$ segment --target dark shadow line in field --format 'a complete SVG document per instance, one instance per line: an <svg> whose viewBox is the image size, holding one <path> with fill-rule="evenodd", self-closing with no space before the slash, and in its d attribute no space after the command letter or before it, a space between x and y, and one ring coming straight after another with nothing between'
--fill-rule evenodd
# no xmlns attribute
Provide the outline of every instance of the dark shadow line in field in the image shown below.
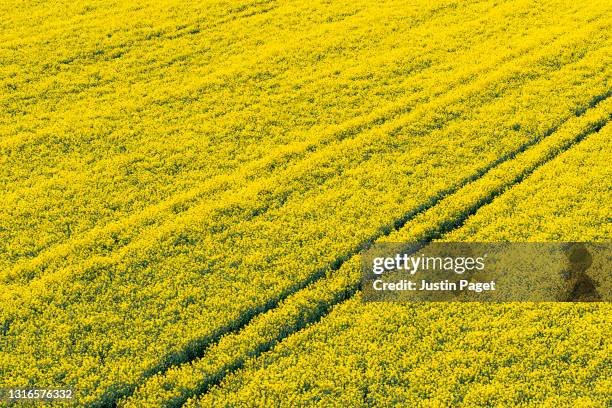
<svg viewBox="0 0 612 408"><path fill-rule="evenodd" d="M337 271L347 261L372 245L376 240L402 228L409 221L417 215L432 208L444 199L452 195L467 185L481 178L487 173L550 136L564 123L572 117L567 117L560 124L549 129L539 138L535 138L525 143L515 150L501 157L467 178L460 184L443 191L427 203L408 213L388 226L380 228L374 236L363 242L354 249L339 257L327 268L322 268L308 278L284 292L275 299L267 303L271 307L257 308L258 312L250 313L233 326L237 328L223 332L220 336L240 331L249 324L252 319L277 307L281 301L323 278L331 271ZM609 120L610 116L588 128L558 150L551 151L543 160L528 168L511 181L502 185L475 203L462 213L452 222L441 221L440 227L436 229L423 238L424 243L433 241L454 230L463 226L466 220L484 206L490 203L512 186L519 184L536 170L571 148L593 133L597 133ZM336 294L333 300L324 305L320 314L311 317L302 321L300 325L284 332L282 336L266 343L257 349L258 350L247 358L255 357L269 350L285 338L309 325L319 321L330 312L333 307L351 298L360 288L360 282L356 282L351 287ZM194 392L180 398L176 398L168 402L167 406L174 407L180 407L191 397L206 394L213 386L217 385L228 375L243 367L246 357L229 366L208 381L200 384ZM592 108L612 95L612 89L603 94L593 97L587 108ZM199 357L216 340L204 346L199 353L181 364L187 363ZM577 110L575 117L582 116L588 109Z"/></svg>

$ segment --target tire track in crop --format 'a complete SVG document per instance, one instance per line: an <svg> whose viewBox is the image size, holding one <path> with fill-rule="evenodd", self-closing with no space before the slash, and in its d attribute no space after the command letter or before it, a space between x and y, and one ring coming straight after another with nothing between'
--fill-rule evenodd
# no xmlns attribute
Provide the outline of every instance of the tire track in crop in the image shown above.
<svg viewBox="0 0 612 408"><path fill-rule="evenodd" d="M476 203L456 220L449 223L442 222L439 229L425 238L424 244L440 238L456 229L461 228L470 216L474 215L480 208L491 203L508 189L523 182L532 173L568 150L605 126L612 117L612 113L607 120L599 122L595 126L580 134L564 148L555 153L548 159L537 166L524 172L514 182L502 186L494 192ZM302 325L287 331L287 335L278 338L262 347L254 354L247 357L254 358L270 350L285 338L296 333L310 325L315 324L329 314L335 306L349 300L361 289L360 282L355 282L353 286L339 293L334 301L328 303L321 313L313 316L309 320L304 320ZM224 378L241 369L246 361L246 359L224 370L212 381L202 384L198 391L181 398L174 399L167 405L171 407L181 407L189 398L205 394L214 386L219 385ZM502 160L496 161L494 165L483 171L481 176L475 178L469 182L474 182L499 165L512 159L517 155L523 152L534 144L529 144L523 146ZM407 222L411 220L413 216L407 216L394 222L392 229L386 228L384 233L376 239L387 236L392 232L401 229ZM347 258L347 260L364 250L372 244L368 242L363 244L360 250ZM430 210L445 197L443 197L430 207L424 209L423 211ZM332 270L339 270L345 260L338 267L334 266ZM608 93L605 98L609 97L611 93ZM316 282L316 279L308 283ZM326 275L321 275L322 279Z"/></svg>
<svg viewBox="0 0 612 408"><path fill-rule="evenodd" d="M179 361L180 361L180 360L179 359Z"/></svg>
<svg viewBox="0 0 612 408"><path fill-rule="evenodd" d="M330 279L330 275L340 270L344 264L350 260L354 261L356 256L376 241L402 229L409 222L417 216L433 209L444 200L452 200L460 191L482 179L496 169L505 164L510 164L519 155L543 143L568 121L574 118L568 118L560 125L549 129L542 138L534 139L496 160L464 180L461 184L445 191L420 208L407 214L388 225L381 228L379 233L363 242L353 250L340 256L327 268L320 270L298 285L280 296L262 311L255 311L237 322L231 330L224 333L214 342L202 345L193 345L195 357L187 360L182 365L188 364L206 353L208 347L214 347L224 336L231 335L238 336L260 315L272 313L291 297L299 296L299 291L306 290L313 284ZM524 168L509 182L500 184L492 191L472 203L452 220L439 219L437 226L431 228L423 237L419 238L419 242L431 242L462 226L467 219L481 208L494 200L508 189L519 184L534 172L602 128L612 117L609 109L607 116L587 125L585 129L553 151L547 151L531 166ZM209 377L209 381L198 384L189 392L167 401L168 406L181 406L189 397L206 393L212 386L217 385L229 374L241 368L247 359L255 357L269 350L285 338L318 321L328 314L334 306L350 298L360 290L360 281L355 281L342 290L330 295L332 300L321 304L305 317L301 316L297 324L284 331L277 337L257 347L255 351L241 360L234 361ZM578 110L574 117L579 118L612 96L612 89L605 93L594 97L589 104L588 110ZM170 367L165 367L160 371L164 373Z"/></svg>
<svg viewBox="0 0 612 408"><path fill-rule="evenodd" d="M180 359L177 361L182 361Z"/></svg>

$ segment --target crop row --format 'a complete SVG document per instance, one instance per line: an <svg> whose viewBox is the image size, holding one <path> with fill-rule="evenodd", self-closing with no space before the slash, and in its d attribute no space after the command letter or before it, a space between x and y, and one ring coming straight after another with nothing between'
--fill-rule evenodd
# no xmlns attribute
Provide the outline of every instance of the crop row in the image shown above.
<svg viewBox="0 0 612 408"><path fill-rule="evenodd" d="M328 406L387 406L393 404L417 406L459 405L584 406L603 406L608 403L612 372L609 362L610 344L610 306L606 304L554 304L520 303L498 304L461 303L363 304L359 293L355 297L337 306L319 322L289 337L268 352L245 363L244 367L199 398L193 399L185 406L258 405L291 406L309 404ZM443 236L442 240L491 242L508 240L549 241L606 241L610 235L609 168L611 126L607 125L536 171L521 183L513 186L491 203L481 208L460 227ZM198 360L189 369L183 366L181 378L177 370L167 373L166 380L172 378L179 387L155 378L156 385L150 388L151 395L176 396L205 378L207 366ZM414 239L413 223L409 223L389 240ZM353 279L358 279L358 264L353 266Z"/></svg>
<svg viewBox="0 0 612 408"><path fill-rule="evenodd" d="M169 370L148 380L131 398L124 402L128 406L140 406L179 405L191 395L204 391L224 377L226 373L242 366L247 359L269 349L288 335L319 319L337 302L350 296L356 291L360 280L360 259L356 256L346 261L339 269L331 272L323 279L314 283L284 300L279 306L256 318L240 332L223 337L219 342L208 349L201 358ZM517 154L513 158L498 165L479 178L461 188L439 202L429 210L419 214L396 231L380 239L391 242L412 241L427 241L441 236L447 231L462 223L488 200L502 192L551 158L574 145L581 138L588 137L608 120L612 112L612 99L607 99L594 109L587 111L584 115L568 121L555 132L539 143ZM458 232L444 235L445 239L458 241L468 239L470 229L469 224L455 231L465 231L462 236ZM506 201L508 192L498 201ZM604 232L593 236L598 238L605 236ZM486 205L479 213L488 211ZM523 184L519 184L513 189L520 189ZM548 164L544 167L550 168L554 164Z"/></svg>
<svg viewBox="0 0 612 408"><path fill-rule="evenodd" d="M326 147L289 166L281 166L280 171L271 176L258 179L246 178L243 187L193 203L174 201L158 213L154 210L140 214L137 218L141 228L135 227L131 222L120 223L99 236L94 234L77 243L70 243L30 262L18 263L5 273L5 281L23 276L29 279L42 273L47 273L70 266L94 256L106 256L115 249L123 249L134 238L150 241L156 234L160 236L160 223L170 224L185 223L179 220L197 214L211 214L211 227L223 229L223 225L247 221L259 214L283 205L285 200L295 191L306 192L349 169L358 166L378 150L390 150L390 143L401 144L396 132L409 138L425 135L448 123L456 122L464 116L473 114L472 110L512 90L512 86L540 77L551 71L555 74L558 81L562 81L573 72L585 71L578 75L588 75L588 61L606 58L609 53L604 49L597 51L587 62L579 60L597 39L593 39L593 31L598 32L599 28L595 27L567 40L554 43L535 54L525 56L519 60L511 60L489 75L457 88L453 88L444 95L428 103L420 104L406 114L368 131L363 131L354 137ZM545 122L539 123L534 119L538 110L515 117L516 121L504 125L500 135L507 134L526 138L530 134L542 134L549 125ZM604 80L581 96L570 96L577 101L555 107L562 114L569 114L567 110L580 109L573 104L584 105L587 99L605 91L605 75ZM572 56L566 57L570 67L558 72L556 66L550 66L550 58L559 58L558 51L573 46L585 37L592 40L577 48ZM490 108L490 115L498 115L496 109L511 110L498 103ZM529 70L522 70L522 64L529 66ZM553 80L545 79L548 87ZM342 152L342 161L338 157L338 151ZM178 217L171 216L176 212L180 213ZM193 197L186 193L186 200ZM565 91L570 89L560 88L559 92ZM540 86L538 81L533 88Z"/></svg>
<svg viewBox="0 0 612 408"><path fill-rule="evenodd" d="M59 378L79 389L88 398L114 398L129 389L138 379L168 365L186 361L204 345L259 311L269 307L280 294L291 292L334 260L329 254L340 254L379 233L379 227L427 202L430 197L465 179L464 174L470 174L532 139L530 126L539 126L541 135L558 124L559 117L575 116L576 103L582 103L587 107L593 93L600 93L605 73L590 75L607 51L599 49L549 74L506 90L509 75L503 75L487 87L454 104L456 109L473 106L465 116L440 129L418 136L417 122L411 121L411 128L394 132L384 128L368 141L371 157L360 166L302 193L297 192L280 207L245 222L225 226L225 230L209 230L222 224L223 218L206 220L204 211L196 209L187 217L178 217L183 224L158 232L162 239L150 244L144 236L142 248L127 247L123 257L89 258L84 264L45 274L28 283L7 285L6 298L4 365L17 374L11 381L19 382ZM365 150L359 145L351 150L344 150L345 157L334 155L330 163L349 167ZM522 131L511 129L518 112L540 112L537 123L525 122ZM441 149L451 152L444 167L433 168L423 157L440 164ZM401 184L410 173L420 177L420 184ZM486 142L500 137L501 130L507 144ZM346 220L364 219L361 229ZM55 323L33 326L31 322L43 320ZM432 116L425 116L423 126L428 129ZM478 108L478 101L489 103Z"/></svg>
<svg viewBox="0 0 612 408"><path fill-rule="evenodd" d="M64 257L66 248L78 248L95 238L102 253L113 247L117 229L123 230L120 245L130 236L139 236L144 217L151 228L199 199L217 196L221 191L242 189L249 180L283 167L289 162L364 127L410 109L417 103L432 100L460 83L475 79L500 64L555 40L571 26L528 26L517 21L512 31L493 25L479 38L465 39L463 34L481 25L483 19L502 19L511 8L474 7L468 15L483 13L474 23L464 26L456 23L466 10L414 26L389 38L381 31L388 52L372 54L366 46L356 49L354 58L339 52L334 63L321 62L325 69L288 66L276 81L280 86L273 95L265 94L275 84L244 79L232 86L250 100L244 109L234 104L228 107L226 101L238 99L235 94L225 94L218 101L211 96L223 93L216 86L201 85L207 92L203 94L162 79L140 78L142 91L92 88L87 97L54 107L46 120L21 116L19 123L37 122L52 123L53 129L38 132L41 140L19 139L18 143L4 142L1 169L8 193L0 205L1 244L0 267L11 267L17 262L51 254ZM191 100L179 105L145 99L140 93L155 91L167 93L170 88ZM278 61L272 57L263 61L256 55L236 66L244 70L257 64L258 69L278 69ZM234 113L227 115L208 113L210 106L225 106ZM573 20L574 9L566 10L569 24L577 29L586 23ZM274 129L253 125L254 121L275 121ZM121 105L132 97L138 101L138 106L131 108ZM308 115L313 116L304 126L294 123ZM418 44L396 40L405 37L419 39ZM594 4L592 12L584 15L595 17L601 8ZM111 80L116 88L132 80ZM433 30L431 25L447 25L449 30ZM185 83L190 84L200 81L186 76ZM36 100L42 89L26 98ZM123 72L124 68L112 66L107 69ZM331 119L323 119L322 114L329 111ZM6 123L14 129L14 117ZM433 31L437 35L431 39L425 36ZM42 106L37 109L43 112L52 110ZM32 133L22 128L19 135ZM395 101L396 95L410 94ZM283 52L291 56L292 47ZM228 140L240 140L240 146ZM27 234L35 228L38 234ZM199 72L189 73L198 78Z"/></svg>
<svg viewBox="0 0 612 408"><path fill-rule="evenodd" d="M90 228L136 213L186 190L199 188L217 176L216 189L229 189L228 175L243 174L245 165L260 159L269 165L280 147L316 146L331 130L389 103L399 95L439 81L439 73L457 65L441 45L454 47L457 53L476 47L481 50L470 55L482 55L483 43L462 40L457 28L421 45L390 43L387 28L382 27L366 41L358 40L360 29L349 35L341 21L326 28L343 34L339 39L311 29L317 20L288 33L278 27L262 31L255 21L249 28L239 26L232 31L221 30L230 40L246 47L232 62L220 51L228 48L211 33L186 44L175 38L139 46L129 45L130 53L109 62L70 64L63 75L67 84L54 79L55 88L64 90L79 82L77 76L116 75L75 93L74 101L62 90L54 103L46 88L27 89L27 84L12 84L17 90L7 93L6 111L15 110L24 99L36 104L34 111L7 117L6 137L2 140L2 180L9 193L2 202L3 242L9 242L1 259L8 265L22 258L29 259L52 245L82 234ZM434 24L456 24L459 14L429 22L430 10L426 9L402 18L411 23L402 25L396 35L419 39ZM144 59L162 60L187 52L180 71L158 72L161 78L152 78L150 69L142 72ZM210 72L212 64L202 60L197 44L212 47L205 55L215 55L217 69ZM265 44L247 46L237 39L239 29L254 32L251 40ZM304 65L297 62L311 59L310 54L325 56L319 61ZM368 51L376 45L389 51L382 56ZM258 70L273 78L257 80L252 77ZM259 164L250 174L256 176L267 166ZM420 96L435 97L435 89L430 88ZM354 22L359 27L371 26L370 20ZM215 190L209 187L199 194L213 195ZM40 231L35 236L25 233L33 227ZM474 16L486 10L479 8L468 13ZM36 130L25 127L30 123L42 127ZM429 72L423 77L413 77L421 71ZM364 13L364 18L374 19L376 15ZM489 44L492 49L500 44L498 40ZM515 40L522 31L517 31L509 42ZM11 102L12 93L18 94L18 99ZM352 60L361 60L363 64L351 64ZM497 27L491 33L500 33L502 29ZM416 55L408 62L405 55ZM89 41L99 41L95 35Z"/></svg>
<svg viewBox="0 0 612 408"><path fill-rule="evenodd" d="M212 195L194 196L189 208L171 205L166 213L152 211L137 219L137 232L119 222L109 236L95 236L76 248L69 242L61 251L20 263L2 273L2 360L2 386L47 383L72 385L83 403L113 402L158 371L194 359L208 345L336 267L369 242L465 184L478 178L487 170L546 137L587 110L610 91L610 50L606 45L608 23L597 19L601 4L580 14L590 25L572 21L573 29L560 35L567 27L543 28L523 47L508 49L492 47L502 43L490 32L464 58L481 53L475 69L462 71L448 61L448 82L440 81L443 69L429 76L428 88L394 106L386 122L355 128L347 138L333 132L323 135L333 141L311 152L303 139L294 147L305 148L303 157L270 163L271 174L238 175L238 188L223 186ZM50 201L35 211L45 213ZM458 30L453 34L462 39L467 34ZM527 33L517 29L509 38ZM235 176L227 176L223 183L233 182ZM143 182L152 189L154 184L151 180ZM228 124L236 123L236 118L228 117ZM136 167L135 174L142 175L144 170ZM149 147L155 150L167 141ZM468 34L477 27L467 25ZM17 137L9 143L22 143Z"/></svg>

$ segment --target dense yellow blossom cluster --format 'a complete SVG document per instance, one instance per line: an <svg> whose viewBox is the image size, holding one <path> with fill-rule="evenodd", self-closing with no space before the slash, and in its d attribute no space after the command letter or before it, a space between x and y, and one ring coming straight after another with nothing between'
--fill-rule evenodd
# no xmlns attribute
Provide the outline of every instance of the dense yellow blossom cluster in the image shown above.
<svg viewBox="0 0 612 408"><path fill-rule="evenodd" d="M572 398L599 403L604 397L605 346L606 306L501 306L490 310L483 306L362 306L359 300L359 252L376 240L605 240L610 238L608 172L612 79L612 3L601 0L580 4L563 0L531 1L272 1L218 0L202 4L157 0L136 4L106 0L42 3L26 0L19 5L0 4L0 387L72 387L78 405L147 406L220 403L352 404L431 403L503 404L537 401L558 405ZM535 375L543 379L530 390L524 374L531 354L523 348L534 335ZM589 369L566 385L569 395L547 381L584 365ZM574 341L578 357L561 349ZM594 337L582 340L582 330L593 330ZM575 326L570 326L575 316L586 316Z"/></svg>
<svg viewBox="0 0 612 408"><path fill-rule="evenodd" d="M229 376L202 397L189 400L188 406L245 405L254 406L292 406L308 404L327 406L386 406L396 404L404 406L451 406L461 404L469 406L606 406L609 402L612 373L609 338L612 334L609 305L530 303L489 304L441 303L416 303L405 305L394 303L362 303L358 292L355 297L338 305L319 322L289 337L272 350L248 362L243 369ZM608 125L597 133L538 169L522 183L514 185L496 200L483 207L460 227L442 237L442 241L505 241L519 234L522 241L605 240L612 234L609 218L611 204L595 205L595 201L609 195L612 126ZM166 372L164 381L174 380L174 394L209 379L210 368L197 360L188 368ZM163 383L153 376L149 393L136 394L142 404L173 401ZM408 225L390 237L413 237ZM555 213L561 214L561 223L545 222ZM530 200L541 200L545 205L535 209ZM359 272L356 264L354 279L358 279ZM191 388L192 395L202 389ZM571 220L571 228L562 220ZM223 347L224 339L216 347Z"/></svg>
<svg viewBox="0 0 612 408"><path fill-rule="evenodd" d="M438 238L449 241L509 241L499 233L489 237L480 232L482 225L494 225L498 228L510 228L522 215L525 223L548 216L554 212L550 209L527 217L522 213L509 217L504 212L509 204L513 206L519 200L523 203L524 211L537 211L523 198L538 191L545 201L558 211L562 211L569 220L576 215L562 207L597 210L599 214L582 214L576 219L579 226L558 236L540 235L532 226L525 229L521 241L544 241L577 240L583 233L590 240L603 241L612 232L610 223L605 222L609 207L593 206L588 193L605 196L609 172L606 168L606 159L611 151L605 143L612 129L609 124L598 132L596 138L591 133L608 120L612 111L612 100L608 99L599 106L580 117L570 120L546 140L490 171L484 176L460 189L429 210L418 215L400 229L380 239L391 242L430 240L444 233L446 223L461 224L471 209L477 207L495 192L507 190L509 186L514 186L491 205L485 206L461 227ZM359 284L361 270L358 257L352 257L337 270L286 299L276 308L257 317L243 330L233 335L226 336L208 350L201 358L153 377L127 401L126 406L137 406L147 403L152 405L176 403L216 382L228 370L242 366L247 358L271 347L290 333L316 320L336 303L354 294ZM529 173L539 164L567 149L584 136L595 138L591 145L581 144L581 150L570 150L539 170L524 183L516 184L517 178ZM554 199L553 192L567 183L567 178L578 169L583 172L580 179L574 179L575 190L573 195L562 201ZM558 162L563 164L565 178L555 178L555 187L542 189L550 183L551 173L559 171ZM557 228L554 222L540 232L548 235ZM497 208L497 215L484 215ZM510 198L514 190L518 190L518 197ZM478 228L470 227L480 219ZM588 156L594 152L593 162ZM590 229L584 221L592 223Z"/></svg>

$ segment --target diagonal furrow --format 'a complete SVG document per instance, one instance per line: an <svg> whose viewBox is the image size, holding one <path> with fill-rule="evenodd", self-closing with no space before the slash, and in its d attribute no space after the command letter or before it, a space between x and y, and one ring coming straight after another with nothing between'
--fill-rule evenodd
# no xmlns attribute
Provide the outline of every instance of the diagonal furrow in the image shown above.
<svg viewBox="0 0 612 408"><path fill-rule="evenodd" d="M283 339L326 315L334 305L352 296L359 289L359 262L356 255L373 241L381 239L393 241L405 240L426 242L434 240L459 227L473 214L492 201L510 187L519 183L539 168L601 128L609 121L612 110L610 91L593 99L590 110L577 112L577 116L556 129L552 129L544 139L528 143L471 176L461 185L434 200L417 214L411 213L395 221L387 228L349 253L340 258L330 271L321 272L316 279L310 280L289 296L278 301L274 307L244 323L239 330L220 338L218 342L202 352L202 357L187 364L172 368L164 374L154 376L142 385L132 397L122 401L120 405L135 406L142 404L180 406L191 396L204 393L230 373L242 367L245 361L270 349Z"/></svg>
<svg viewBox="0 0 612 408"><path fill-rule="evenodd" d="M225 324L213 328L207 333L199 334L191 337L191 339L201 339L199 340L194 340L187 343L188 339L185 340L185 347L181 346L179 349L177 346L178 352L160 360L154 361L152 368L145 367L144 376L146 377L154 373L159 369L163 370L170 365L179 364L183 361L187 361L199 354L199 350L201 350L209 343L217 338L228 330L233 330L236 326L236 322L240 323L243 316L248 316L253 314L253 310L257 309L256 312L258 312L266 309L269 304L269 299L276 299L278 292L270 294L270 298L267 297L264 303L260 305L254 304L248 308L243 308L244 312L237 313L236 317L232 316L232 320L230 320ZM33 292L26 295L24 292L24 299L31 297L37 299L41 299L45 303L50 302L51 305L58 305L63 308L67 304L65 299L59 299L54 302L53 297L55 297L54 293L50 288L54 287L53 281L45 281L52 284L50 287L41 282L31 286ZM81 285L85 284L90 277L99 276L102 278L97 281L104 285L105 280L106 271L102 270L89 270L84 272L89 275L84 275L76 280L73 277L72 281ZM132 270L126 271L137 281L140 289L144 284L144 279L148 278L140 273L132 273ZM97 286L98 285L95 281L94 284L98 287L92 286L92 290L87 290L86 293L100 293L95 291L102 289L104 291L106 286ZM156 268L156 275L155 277L158 283L161 279L160 272L164 272L169 269L163 268ZM104 397L106 402L116 399L116 395L109 389L109 393ZM559 86L559 82L553 78L547 78L545 83L550 85ZM87 300L83 298L82 291L81 294L75 292L75 296L79 296L79 302L86 302ZM490 106L501 105L505 105L504 99L501 99ZM113 286L115 294L117 290L121 290L121 282ZM71 289L63 285L61 291L66 294ZM290 283L302 281L305 277L299 277ZM542 83L534 84L535 89L541 89ZM489 90L486 94L495 93L495 87L493 90ZM479 145L480 145L478 137L473 141ZM598 54L595 54L589 57L597 59ZM478 116L471 119L476 122L478 122ZM122 272L121 270L117 270L117 273L125 274L127 272ZM18 327L17 321L11 327ZM100 297L106 302L104 294ZM124 268L123 264L119 264L119 268ZM343 253L345 249L342 249L337 252ZM557 123L557 120L552 120L551 123ZM591 78L591 81L597 80L596 76L595 78ZM576 91L576 87L571 87L572 90ZM323 266L324 262L322 261L318 263ZM215 293L215 290L211 289L211 293ZM518 140L524 140L529 138L522 138ZM25 308L24 311L27 315L28 312ZM573 68L568 72L574 72ZM590 85L590 81L584 85ZM395 137L399 137L403 135L395 135ZM587 94L591 94L590 89ZM41 290L45 290L47 292L41 292ZM499 78L505 78L503 75ZM486 114L488 110L482 113ZM65 313L60 310L59 313ZM564 113L566 112L559 112L559 114ZM513 95L509 95L510 99ZM541 134L539 130L537 134ZM404 205L404 207L408 207L408 205ZM379 225L379 221L375 223ZM326 259L324 263L328 263ZM176 268L176 264L172 268ZM61 282L65 282L65 280L61 280ZM376 229L372 228L373 232ZM310 270L307 275L310 275ZM129 295L131 300L132 295ZM518 92L521 92L519 88ZM281 290L285 293L285 290ZM117 395L121 395L119 392ZM485 163L484 159L482 162ZM386 129L387 131L391 129ZM223 327L219 329L218 327Z"/></svg>
<svg viewBox="0 0 612 408"><path fill-rule="evenodd" d="M189 343L186 342L192 339L205 339L210 342L211 340L215 340L214 336L220 335L226 330L233 330L235 327L235 322L242 318L246 314L247 315L254 312L250 310L244 313L241 311L234 316L231 316L231 320L227 320L227 324L223 324L224 329L217 330L217 327L221 327L221 325L213 328L207 333L196 334L185 338L186 349L182 347L175 348L179 350L176 354L171 355L168 359L163 358L163 359L154 361L152 365L153 367L150 372L148 368L152 366L143 367L144 371L144 377L148 376L154 373L156 368L164 369L166 367L170 365L179 364L183 361L187 361L191 359L195 356L199 354L198 351L202 349L202 347L206 345L204 340L200 344L199 340L194 340ZM36 299L41 299L43 303L49 303L51 308L52 308L56 305L63 308L70 304L70 300L65 297L62 299L54 294L53 287L55 286L52 281L47 281L51 283L50 288L43 284L32 285L33 292L28 295ZM81 291L81 293L75 293L75 296L79 296L79 303L84 305L83 302L87 302L92 297L87 294L100 293L95 291L100 290L100 289L104 291L108 286L104 283L106 281L105 276L107 271L101 270L93 270L89 271L85 271L89 274L72 280L77 285L81 285L86 284L87 280L97 276L102 277L97 281L106 286L98 286L97 282L94 282L95 286L92 285L91 290ZM545 81L541 82L536 82L532 87L531 92L534 89L541 89L543 84L548 85L543 89L547 89L548 86L552 86L559 87L560 84L558 80L556 80L556 76L549 78L547 77ZM132 269L127 271L129 275L130 279L135 279L135 282L138 282L139 291L144 292L142 289L144 284L143 281L148 278L141 273L132 273ZM584 86L589 86L581 92L586 92L586 95L590 95L593 91L592 82L598 80L597 76L590 79L591 82L585 82ZM161 273L164 273L169 270L165 268L156 268L156 285L159 285L159 281L163 282ZM108 393L105 397L105 401L111 401L116 399L116 395L112 394L113 390L118 390L114 386L113 389L108 389ZM489 132L482 132L482 138L474 138L474 142L476 146L481 146L480 139L484 139L485 142L489 140L489 138L484 136ZM122 287L122 281L117 284L118 285L113 285L113 292L120 296ZM505 98L504 98L490 105L494 110L496 105L504 106L506 102ZM380 221L376 221L369 230L374 232L375 228L375 225L380 225L385 222L389 218L385 218ZM263 308L267 307L267 303L269 299L275 299L278 292L272 293L269 294L270 298L266 297ZM592 58L598 59L599 54L595 54L590 56L590 60L586 62L586 66L592 67ZM63 284L62 289L60 289L63 293L67 293L70 288L65 285L66 280L62 280ZM574 92L580 92L581 87L577 88L575 87L576 83L568 89ZM243 307L242 310L247 310L252 307L255 308L262 307L257 304L250 303L249 308ZM549 117L545 122L554 124L559 122L557 119L553 120ZM104 294L99 297L102 299L103 305L109 300ZM289 283L302 281L305 277L296 277L295 280L293 280ZM471 118L474 123L479 123L480 116L476 116L478 117ZM18 322L14 322L16 323L11 325L12 328L19 328ZM402 206L405 208L411 208L413 204L406 204ZM325 261L318 262L322 267L324 263L327 263L327 259L323 258ZM488 90L487 95L490 93L495 93L496 89L495 88L491 90ZM567 76L567 73L573 73L574 69L573 68L563 74ZM565 110L561 111L557 113L565 116L566 112ZM396 213L393 213L386 215L392 217L396 218ZM341 249L334 253L344 253L345 249ZM128 299L133 299L133 295L129 294L124 291L129 297ZM406 135L398 134L400 135L395 135L395 137L406 137ZM516 91L523 93L528 90L522 90L522 92L520 88ZM489 111L488 107L484 112L481 112L486 115ZM124 274L127 272L123 272L118 269L116 273L120 273ZM210 293L214 295L215 290L211 288ZM23 309L24 314L28 315L28 310ZM513 145L517 144L516 139L510 139L513 140ZM481 164L482 165L488 161L480 160ZM58 312L64 314L63 310L54 309L58 311ZM505 128L510 125L506 123L502 126ZM172 282L167 282L167 285L172 286ZM510 101L515 95L511 95L509 97ZM462 173L457 173L457 182L459 179L459 174ZM56 318L63 319L61 314ZM123 264L119 264L119 268L123 268ZM308 275L311 275L311 270L309 268ZM541 135L541 133L538 129L537 135ZM463 174L469 174L471 171L467 171ZM129 286L123 286L125 289L129 289ZM530 139L525 137L518 140ZM565 92L561 92L560 96L561 95L565 95ZM24 292L24 298L28 299L26 295ZM83 299L83 294L88 297ZM538 93L533 94L533 96L536 97ZM501 154L507 150L501 150ZM174 268L178 267L174 265L170 267ZM40 292L44 289L47 292ZM597 90L599 86L593 88ZM499 78L505 78L503 75ZM405 173L402 177L405 179ZM58 299L56 300L52 299L55 297ZM116 334L119 336L122 334L118 333ZM492 157L488 155L484 157ZM184 284L181 288L185 288ZM166 304L164 307L170 306ZM511 111L513 106L510 106ZM496 153L495 157L499 156ZM443 141L438 138L437 140ZM438 191L437 189L432 191ZM139 301L136 298L135 301ZM262 309L258 309L259 312ZM54 335L51 332L50 335ZM147 312L143 309L142 311ZM140 375L141 372L137 373ZM533 98L536 99L540 99L539 98ZM542 130L544 127L542 125ZM116 393L119 395L121 393ZM586 97L583 98L586 100ZM582 102L579 104L582 105ZM109 272L113 272L112 270Z"/></svg>
<svg viewBox="0 0 612 408"><path fill-rule="evenodd" d="M321 320L337 305L353 297L360 289L360 280L355 279L344 282L344 286L327 295L327 301L314 304L310 304L313 313L309 314L302 309L291 330L286 330L273 339L257 344L257 348L224 366L222 370L216 372L205 381L199 383L186 393L184 388L180 391L182 395L171 397L164 401L164 406L175 407L183 406L188 399L206 394L210 388L220 384L223 379L242 368L248 359L256 357L270 350L278 343L302 329ZM599 131L609 120L612 116L608 115L607 119L598 121L574 139L537 166L526 170L516 177L514 181L500 187L486 196L474 202L474 205L466 209L452 220L444 220L427 234L417 238L421 242L429 242L441 238L446 234L462 226L467 219L482 207L490 203L507 189L520 183L537 169L564 152L590 135ZM412 219L397 220L398 229L389 232L396 232ZM165 382L156 379L151 381L154 388ZM355 269L359 267L355 256L350 259ZM125 406L131 406L132 402L128 399ZM292 321L285 317L282 322ZM196 376L203 373L198 369ZM191 371L193 367L189 367L186 371ZM177 367L178 372L184 367ZM384 235L379 238L385 238L389 235ZM277 320L276 324L284 324ZM301 296L298 291L296 297ZM368 246L364 244L363 249Z"/></svg>
<svg viewBox="0 0 612 408"><path fill-rule="evenodd" d="M287 390L271 396L276 401L324 401L339 391L344 400L366 403L398 394L384 392L409 376L413 357L423 379L428 368L418 363L458 336L446 326L425 333L434 342L421 342L431 354L416 355L406 348L409 363L387 376L395 352L390 342L349 341L367 327L393 331L398 322L365 307L377 320L351 325L351 316L361 313L361 255L375 243L448 241L457 236L502 231L501 240L537 232L540 236L601 237L606 210L595 204L605 198L607 141L612 130L611 4L606 0L577 4L560 0L545 1L437 0L422 2L384 0L374 5L366 0L284 0L212 0L206 5L157 0L132 5L110 0L87 4L29 4L17 9L0 6L0 10L0 97L0 321L0 389L54 384L75 391L70 406L188 407L246 403L260 397L269 403L269 390L247 385L254 376ZM331 388L317 389L303 373L317 373L326 361L336 368ZM467 371L456 374L460 396L475 391ZM371 352L384 358L376 368L360 357ZM477 313L462 320L472 328L487 320ZM591 190L571 172L593 175ZM315 358L303 360L293 347L315 351ZM534 195L543 208L532 210L523 198ZM431 359L435 363L470 362L466 359ZM427 324L408 328L422 338ZM330 341L341 348L319 355ZM565 218L549 231L558 213ZM296 382L282 380L293 372Z"/></svg>

